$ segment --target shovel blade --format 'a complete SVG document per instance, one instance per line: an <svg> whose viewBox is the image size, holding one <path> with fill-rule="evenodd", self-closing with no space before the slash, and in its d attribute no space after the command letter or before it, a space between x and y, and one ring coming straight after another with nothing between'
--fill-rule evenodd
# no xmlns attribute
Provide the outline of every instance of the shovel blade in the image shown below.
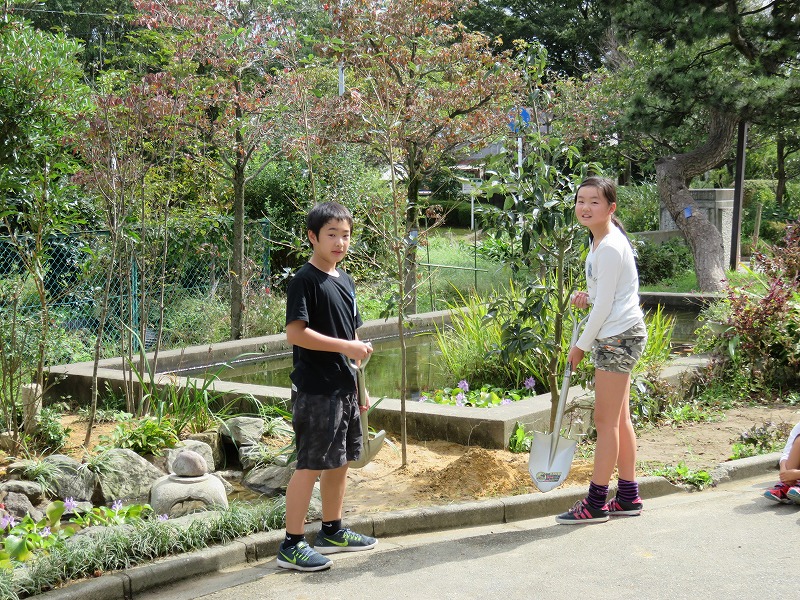
<svg viewBox="0 0 800 600"><path fill-rule="evenodd" d="M371 439L367 436L363 438L361 454L359 460L349 462L349 468L359 468L363 467L374 459L382 447L387 433L382 429L373 437Z"/></svg>
<svg viewBox="0 0 800 600"><path fill-rule="evenodd" d="M578 441L568 439L553 433L547 434L536 432L531 444L529 460L529 472L536 487L542 492L547 492L557 487L567 479L576 447ZM555 449L551 457L551 452L555 443Z"/></svg>

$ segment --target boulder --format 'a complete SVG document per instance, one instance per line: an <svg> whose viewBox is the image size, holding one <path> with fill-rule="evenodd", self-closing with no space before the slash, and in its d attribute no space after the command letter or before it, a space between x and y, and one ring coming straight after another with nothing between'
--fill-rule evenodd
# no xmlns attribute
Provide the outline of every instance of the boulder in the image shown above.
<svg viewBox="0 0 800 600"><path fill-rule="evenodd" d="M231 440L237 446L257 445L261 440L264 430L264 419L253 417L234 417L224 422L221 427L220 432L222 436Z"/></svg>
<svg viewBox="0 0 800 600"><path fill-rule="evenodd" d="M208 467L205 458L196 452L190 450L186 450L178 453L173 462L171 471L177 476L182 477L199 477L205 475L208 471Z"/></svg>
<svg viewBox="0 0 800 600"><path fill-rule="evenodd" d="M96 474L74 459L66 455L56 454L42 458L42 462L50 463L55 466L54 488L53 493L60 499L71 498L78 502L92 502L97 478Z"/></svg>
<svg viewBox="0 0 800 600"><path fill-rule="evenodd" d="M205 510L216 507L228 508L228 502L225 488L220 479L208 474L197 477L181 477L175 474L171 474L161 478L154 483L150 493L150 504L157 515L165 514L170 518L179 517L200 510Z"/></svg>
<svg viewBox="0 0 800 600"><path fill-rule="evenodd" d="M242 485L252 490L269 497L273 497L279 495L284 492L295 469L295 463L289 467L272 465L265 467L256 467L249 471L242 479Z"/></svg>
<svg viewBox="0 0 800 600"><path fill-rule="evenodd" d="M199 455L203 458L206 466L203 473L216 471L215 465L216 465L211 446L204 442L192 439L188 439L180 442L173 448L166 450L166 470L171 473L175 472L173 464L179 454L186 451L190 451Z"/></svg>
<svg viewBox="0 0 800 600"><path fill-rule="evenodd" d="M107 505L119 499L125 503L146 503L149 497L150 489L154 482L165 475L164 471L159 470L145 459L130 449L113 448L107 451L98 483L96 501Z"/></svg>

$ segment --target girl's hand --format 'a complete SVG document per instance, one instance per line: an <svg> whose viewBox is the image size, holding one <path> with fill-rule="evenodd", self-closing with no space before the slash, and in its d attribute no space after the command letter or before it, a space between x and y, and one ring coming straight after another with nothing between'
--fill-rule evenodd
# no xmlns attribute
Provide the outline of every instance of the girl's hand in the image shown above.
<svg viewBox="0 0 800 600"><path fill-rule="evenodd" d="M580 309L584 309L588 308L589 304L589 294L584 291L578 291L573 294L571 301L572 305Z"/></svg>
<svg viewBox="0 0 800 600"><path fill-rule="evenodd" d="M800 479L800 470L796 469L786 469L781 471L779 477L782 482L788 484L793 484Z"/></svg>
<svg viewBox="0 0 800 600"><path fill-rule="evenodd" d="M567 360L570 365L572 373L577 369L579 364L583 358L585 354L584 350L581 349L574 345L570 350Z"/></svg>

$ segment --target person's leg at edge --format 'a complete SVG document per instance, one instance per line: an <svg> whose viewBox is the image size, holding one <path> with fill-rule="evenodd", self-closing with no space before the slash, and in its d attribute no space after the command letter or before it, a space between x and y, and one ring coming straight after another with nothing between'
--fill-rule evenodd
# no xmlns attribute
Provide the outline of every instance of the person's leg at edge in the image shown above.
<svg viewBox="0 0 800 600"><path fill-rule="evenodd" d="M346 478L349 464L345 463L342 467L323 471L320 478L320 491L322 503L322 522L341 521L342 516L343 504L347 480Z"/></svg>
<svg viewBox="0 0 800 600"><path fill-rule="evenodd" d="M320 475L321 471L304 469L299 469L294 472L287 487L286 496L286 532L290 535L304 535L305 522L315 482Z"/></svg>

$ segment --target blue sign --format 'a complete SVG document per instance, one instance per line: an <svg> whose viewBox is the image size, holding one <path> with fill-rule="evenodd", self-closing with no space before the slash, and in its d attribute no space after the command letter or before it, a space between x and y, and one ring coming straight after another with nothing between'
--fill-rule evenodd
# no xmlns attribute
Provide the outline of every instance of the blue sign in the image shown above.
<svg viewBox="0 0 800 600"><path fill-rule="evenodd" d="M509 126L510 130L514 133L518 133L522 129L530 124L530 114L526 108L512 110L509 114L510 119Z"/></svg>

